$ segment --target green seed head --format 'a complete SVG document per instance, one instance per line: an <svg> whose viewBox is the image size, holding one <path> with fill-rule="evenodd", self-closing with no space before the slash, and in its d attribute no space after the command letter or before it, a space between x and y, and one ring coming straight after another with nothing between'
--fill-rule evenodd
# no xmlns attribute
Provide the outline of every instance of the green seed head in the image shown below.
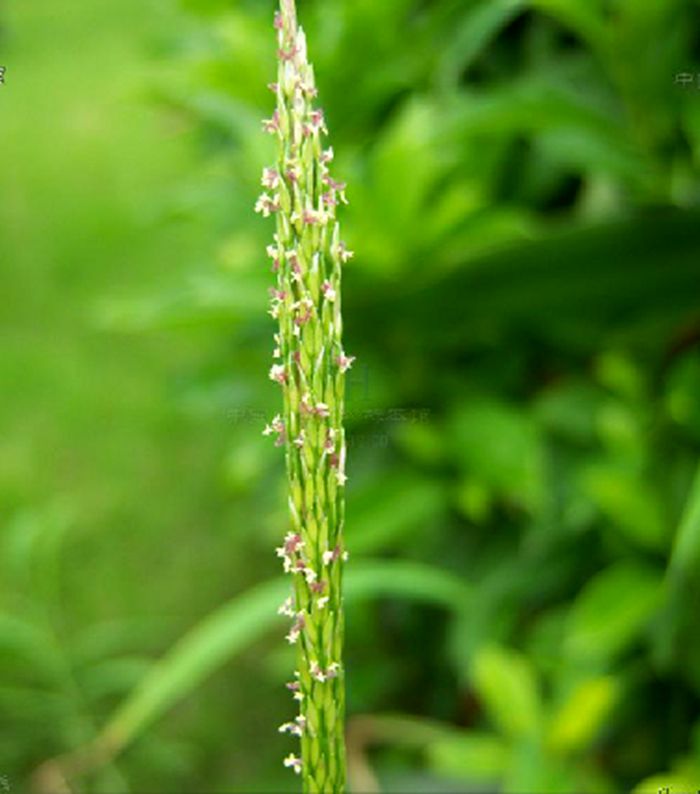
<svg viewBox="0 0 700 794"><path fill-rule="evenodd" d="M265 189L254 208L265 217L276 216L276 234L267 250L277 282L271 290L270 314L278 323L270 378L282 388L284 413L275 417L263 432L285 448L291 528L277 552L293 582L293 595L279 610L293 621L286 639L298 649L298 672L288 687L301 708L299 716L279 728L301 738L301 757L290 754L283 763L302 776L306 792L342 792L345 786L344 705L342 567L347 559L343 538L344 497L346 450L343 423L344 377L354 360L342 350L341 268L353 256L341 240L335 210L346 201L345 185L331 177L332 147L324 148L323 137L328 134L323 111L313 103L317 96L313 70L307 59L306 37L297 23L294 0L282 0L274 22L278 37L278 80L270 86L278 100L272 117L263 121L263 129L278 140L277 164L264 169L261 182Z"/></svg>

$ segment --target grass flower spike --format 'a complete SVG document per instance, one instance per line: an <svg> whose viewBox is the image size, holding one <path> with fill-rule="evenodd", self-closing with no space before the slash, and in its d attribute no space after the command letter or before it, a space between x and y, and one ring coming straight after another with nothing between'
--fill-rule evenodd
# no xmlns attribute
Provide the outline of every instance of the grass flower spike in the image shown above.
<svg viewBox="0 0 700 794"><path fill-rule="evenodd" d="M353 256L340 239L335 209L346 202L345 186L329 173L334 151L322 143L327 130L323 111L314 104L317 93L303 30L297 24L294 0L283 0L274 22L278 37L279 79L270 86L278 103L271 117L263 121L263 130L274 136L278 144L278 163L264 169L261 181L264 190L254 208L265 217L276 217L274 241L267 249L277 281L271 292L270 314L279 324L269 376L283 391L283 414L274 417L262 432L285 448L291 527L277 551L286 573L292 578L292 596L279 608L292 622L286 639L297 647L297 672L288 686L300 713L279 729L300 739L301 755L289 754L283 764L301 776L305 792L337 793L345 789L342 567L347 559L343 537L346 448L343 425L344 378L354 359L342 347L341 268Z"/></svg>

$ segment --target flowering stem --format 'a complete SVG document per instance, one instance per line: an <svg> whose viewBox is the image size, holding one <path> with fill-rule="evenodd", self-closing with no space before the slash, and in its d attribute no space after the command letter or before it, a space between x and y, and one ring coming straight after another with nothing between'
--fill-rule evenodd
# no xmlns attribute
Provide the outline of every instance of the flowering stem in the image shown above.
<svg viewBox="0 0 700 794"><path fill-rule="evenodd" d="M333 179L328 170L334 151L322 147L321 136L327 133L323 112L311 104L317 94L312 66L307 61L305 33L297 24L294 0L281 0L281 9L275 16L279 50L278 81L270 86L277 99L276 111L262 126L278 140L278 164L263 171L262 183L266 190L259 198L255 209L265 217L276 214L276 235L268 250L276 280L269 313L278 321L270 378L280 384L283 394L283 416L277 415L263 431L285 449L291 528L277 552L293 581L293 594L279 610L293 620L287 639L298 646L295 678L288 686L299 705L300 715L279 729L301 738L301 757L290 754L283 763L302 776L304 791L334 794L345 790L344 701L342 567L347 558L343 537L346 446L343 425L344 379L353 361L342 349L341 268L353 255L340 240L336 212L337 204L346 202L345 185Z"/></svg>

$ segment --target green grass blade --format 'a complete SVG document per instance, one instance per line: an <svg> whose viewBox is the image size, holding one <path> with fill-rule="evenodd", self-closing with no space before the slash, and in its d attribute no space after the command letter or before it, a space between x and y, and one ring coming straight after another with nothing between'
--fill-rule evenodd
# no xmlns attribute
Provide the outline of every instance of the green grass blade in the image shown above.
<svg viewBox="0 0 700 794"><path fill-rule="evenodd" d="M669 574L672 580L682 578L697 568L698 562L700 562L700 466L699 466L688 498L685 507L674 543L669 564Z"/></svg>
<svg viewBox="0 0 700 794"><path fill-rule="evenodd" d="M167 710L228 659L253 643L267 632L279 620L275 610L289 590L289 583L281 578L266 582L239 595L206 617L180 639L168 653L154 664L141 683L117 710L101 734L100 743L104 742L111 752L118 752L155 719Z"/></svg>
<svg viewBox="0 0 700 794"><path fill-rule="evenodd" d="M116 711L96 740L96 744L112 755L117 754L150 724L193 690L216 669L261 638L280 621L275 609L289 591L289 583L281 578L266 582L238 596L205 618L181 638L169 652L155 663L142 682ZM380 562L355 562L346 575L345 589L347 602L353 602L381 597L392 597L428 603L448 609L462 606L469 595L470 589L455 575L427 565L405 561L384 561Z"/></svg>

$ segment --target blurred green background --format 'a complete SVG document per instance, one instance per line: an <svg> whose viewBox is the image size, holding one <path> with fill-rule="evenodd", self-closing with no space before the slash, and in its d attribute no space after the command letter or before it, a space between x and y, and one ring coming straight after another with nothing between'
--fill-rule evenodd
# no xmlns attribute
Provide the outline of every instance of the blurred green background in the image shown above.
<svg viewBox="0 0 700 794"><path fill-rule="evenodd" d="M700 2L666 0L299 0L341 175L350 184L345 236L357 255L345 272L346 348L359 358L348 383L349 432L347 646L350 773L355 792L610 792L700 787L700 232ZM3 299L0 344L0 783L15 790L101 792L270 792L295 790L280 760L292 747L275 729L293 710L283 685L294 663L275 609L285 587L273 550L286 526L282 459L260 434L280 396L267 377L274 328L265 310L270 275L264 249L273 229L252 212L261 168L274 154L259 125L273 104L265 85L275 77L272 2L257 0L5 0L0 24L0 259Z"/></svg>

